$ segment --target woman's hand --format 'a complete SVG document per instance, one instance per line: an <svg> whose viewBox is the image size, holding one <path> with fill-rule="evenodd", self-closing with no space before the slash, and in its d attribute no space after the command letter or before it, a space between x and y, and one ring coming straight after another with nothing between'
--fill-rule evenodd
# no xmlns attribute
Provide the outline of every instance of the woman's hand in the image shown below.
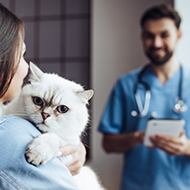
<svg viewBox="0 0 190 190"><path fill-rule="evenodd" d="M83 144L80 142L81 143L77 146L70 145L70 144L60 148L60 151L58 156L65 156L72 155L72 162L71 162L66 165L69 170L73 176L78 174L79 173L81 168L84 164L86 160L86 150Z"/></svg>
<svg viewBox="0 0 190 190"><path fill-rule="evenodd" d="M167 154L172 155L183 155L190 156L190 140L188 139L187 138L183 130L180 135L179 137L174 137L162 135L158 135L152 136L150 137L152 144L153 142L154 148L159 148L166 152Z"/></svg>

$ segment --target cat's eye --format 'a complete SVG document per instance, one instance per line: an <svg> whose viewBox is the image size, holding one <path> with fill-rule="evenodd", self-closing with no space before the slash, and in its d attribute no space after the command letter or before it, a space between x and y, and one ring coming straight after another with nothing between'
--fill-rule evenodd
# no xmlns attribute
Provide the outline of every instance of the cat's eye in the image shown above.
<svg viewBox="0 0 190 190"><path fill-rule="evenodd" d="M34 104L39 105L37 106L42 106L43 104L43 102L41 98L37 97L33 97L33 100Z"/></svg>
<svg viewBox="0 0 190 190"><path fill-rule="evenodd" d="M67 106L63 105L57 107L57 111L60 113L64 113L68 112L69 108Z"/></svg>

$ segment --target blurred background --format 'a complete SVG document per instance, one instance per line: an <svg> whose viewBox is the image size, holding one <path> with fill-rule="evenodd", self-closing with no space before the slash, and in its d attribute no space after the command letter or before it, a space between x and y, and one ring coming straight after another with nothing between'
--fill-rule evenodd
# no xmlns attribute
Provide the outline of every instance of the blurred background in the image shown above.
<svg viewBox="0 0 190 190"><path fill-rule="evenodd" d="M0 1L24 21L26 32L26 38L25 40L27 48L26 59L35 62L44 72L55 72L64 77L84 85L85 89L92 88L95 90L95 94L90 103L91 121L84 136L83 141L87 146L88 154L86 164L92 167L99 176L104 186L109 190L118 190L119 186L122 169L122 155L116 154L107 154L102 150L101 143L102 135L97 132L97 128L109 94L117 78L121 75L147 63L147 59L144 55L140 39L140 30L139 21L142 14L147 8L153 5L163 3L168 3L176 8L182 18L182 23L181 27L183 36L176 50L179 58L183 64L189 64L190 28L189 22L190 14L189 10L190 4L190 0L26 0L0 0Z"/></svg>

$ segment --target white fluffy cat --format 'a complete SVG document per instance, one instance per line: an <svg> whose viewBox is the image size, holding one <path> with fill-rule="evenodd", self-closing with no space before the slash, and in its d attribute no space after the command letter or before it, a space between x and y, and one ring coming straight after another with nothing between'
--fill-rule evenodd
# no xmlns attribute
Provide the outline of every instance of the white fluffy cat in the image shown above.
<svg viewBox="0 0 190 190"><path fill-rule="evenodd" d="M35 124L36 127L43 133L34 139L29 145L26 154L27 161L35 165L44 164L53 158L56 157L60 147L67 144L78 145L80 141L80 136L85 127L88 122L88 111L86 105L88 101L93 95L93 90L84 90L82 86L66 79L62 78L55 74L50 74L44 73L36 66L32 63L30 63L30 69L29 82L31 83L24 86L19 96L6 106L4 107L2 115L6 115L10 114L24 118ZM104 188L100 185L94 172L89 167L83 167L80 173L74 177L80 190L103 190ZM60 159L62 163L66 164L72 160L72 156L68 156L66 157L61 157Z"/></svg>

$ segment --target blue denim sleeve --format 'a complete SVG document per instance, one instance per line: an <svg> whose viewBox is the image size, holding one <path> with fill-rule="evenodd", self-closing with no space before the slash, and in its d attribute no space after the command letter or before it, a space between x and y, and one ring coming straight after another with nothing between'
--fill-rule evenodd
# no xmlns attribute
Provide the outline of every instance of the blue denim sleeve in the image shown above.
<svg viewBox="0 0 190 190"><path fill-rule="evenodd" d="M60 162L58 158L53 159L45 165L35 166L27 162L25 158L25 152L29 143L37 136L41 133L32 125L32 124L25 120L12 116L5 117L0 117L0 189L7 190L23 189L32 190L76 190L78 189L74 182L72 177L68 169Z"/></svg>

